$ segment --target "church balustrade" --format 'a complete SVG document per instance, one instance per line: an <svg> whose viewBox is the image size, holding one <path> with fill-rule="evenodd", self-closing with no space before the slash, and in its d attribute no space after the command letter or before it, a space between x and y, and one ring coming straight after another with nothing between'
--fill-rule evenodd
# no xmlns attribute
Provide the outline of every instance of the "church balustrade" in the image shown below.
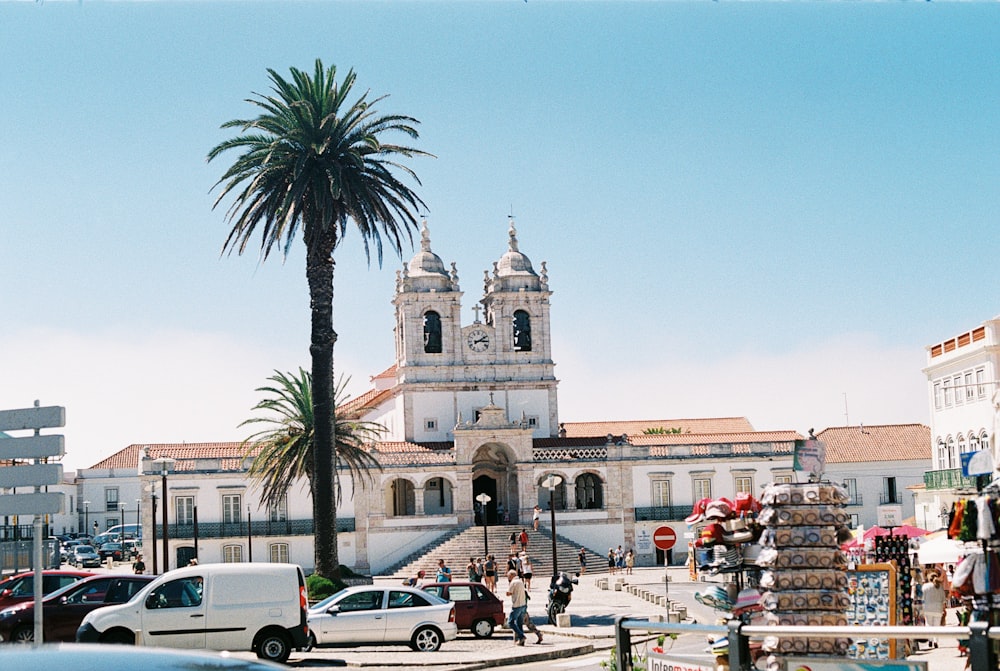
<svg viewBox="0 0 1000 671"><path fill-rule="evenodd" d="M606 460L608 456L608 452L606 447L597 447L593 448L583 448L537 449L533 450L533 458L535 462L561 462L579 460Z"/></svg>
<svg viewBox="0 0 1000 671"><path fill-rule="evenodd" d="M635 521L680 521L685 519L691 512L691 505L685 506L662 506L640 507L635 507Z"/></svg>
<svg viewBox="0 0 1000 671"><path fill-rule="evenodd" d="M312 519L298 519L296 520L272 521L264 520L252 521L248 530L246 519L238 522L206 523L198 522L198 538L235 538L249 535L257 537L314 535L314 523ZM194 539L194 524L189 524L168 524L170 539ZM337 517L337 532L348 533L355 531L355 518L343 518ZM157 524L157 536L162 539L162 524Z"/></svg>

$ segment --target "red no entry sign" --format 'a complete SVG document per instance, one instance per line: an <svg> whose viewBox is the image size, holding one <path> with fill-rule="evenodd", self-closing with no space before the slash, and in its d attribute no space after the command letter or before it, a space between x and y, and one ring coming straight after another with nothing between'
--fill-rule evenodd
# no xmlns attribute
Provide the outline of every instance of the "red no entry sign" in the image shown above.
<svg viewBox="0 0 1000 671"><path fill-rule="evenodd" d="M665 551L670 549L675 545L676 539L676 534L672 528L668 526L661 526L656 529L653 534L653 543L657 548Z"/></svg>

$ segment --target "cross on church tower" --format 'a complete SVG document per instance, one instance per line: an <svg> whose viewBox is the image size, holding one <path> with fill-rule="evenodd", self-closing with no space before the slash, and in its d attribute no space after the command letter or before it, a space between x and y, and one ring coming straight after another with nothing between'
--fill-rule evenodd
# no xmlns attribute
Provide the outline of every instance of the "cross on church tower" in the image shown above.
<svg viewBox="0 0 1000 671"><path fill-rule="evenodd" d="M475 323L480 323L480 312L482 308L479 304L475 304L472 309L475 315Z"/></svg>

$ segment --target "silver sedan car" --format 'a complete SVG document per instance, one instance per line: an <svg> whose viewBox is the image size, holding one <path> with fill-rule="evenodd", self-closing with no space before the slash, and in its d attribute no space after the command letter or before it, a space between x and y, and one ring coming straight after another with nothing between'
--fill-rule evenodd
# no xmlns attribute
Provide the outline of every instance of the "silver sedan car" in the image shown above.
<svg viewBox="0 0 1000 671"><path fill-rule="evenodd" d="M407 587L383 587L370 585L346 588L311 607L307 615L311 645L318 647L351 647L369 645L405 644L417 651L437 651L444 641L453 640L457 634L454 604L424 591Z"/></svg>

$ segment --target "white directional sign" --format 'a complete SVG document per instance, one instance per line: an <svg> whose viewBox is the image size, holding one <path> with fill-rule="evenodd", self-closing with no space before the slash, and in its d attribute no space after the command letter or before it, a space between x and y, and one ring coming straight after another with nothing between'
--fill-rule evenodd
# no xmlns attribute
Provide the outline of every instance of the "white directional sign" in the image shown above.
<svg viewBox="0 0 1000 671"><path fill-rule="evenodd" d="M19 465L0 468L0 489L23 487L30 487L62 484L63 470L62 464L47 464Z"/></svg>
<svg viewBox="0 0 1000 671"><path fill-rule="evenodd" d="M35 435L0 439L0 460L13 461L15 465L0 468L0 490L23 489L20 493L0 495L0 515L43 515L63 512L64 494L36 491L22 492L26 487L35 490L50 485L57 485L62 482L63 468L61 464L38 463L41 459L64 456L64 437L59 435ZM0 411L0 431L22 431L65 426L65 408L58 406L49 406ZM37 462L32 464L16 463L30 460Z"/></svg>
<svg viewBox="0 0 1000 671"><path fill-rule="evenodd" d="M7 495L0 495L0 515L14 516L19 515L33 515L56 514L63 512L64 494L56 492L42 492Z"/></svg>
<svg viewBox="0 0 1000 671"><path fill-rule="evenodd" d="M55 427L61 427L65 425L65 408L60 406L49 406L47 407L38 407L10 410L0 410L0 431L50 428Z"/></svg>
<svg viewBox="0 0 1000 671"><path fill-rule="evenodd" d="M50 457L60 457L64 455L64 435L43 435L39 436L16 437L0 440L0 460L29 459L38 459Z"/></svg>

